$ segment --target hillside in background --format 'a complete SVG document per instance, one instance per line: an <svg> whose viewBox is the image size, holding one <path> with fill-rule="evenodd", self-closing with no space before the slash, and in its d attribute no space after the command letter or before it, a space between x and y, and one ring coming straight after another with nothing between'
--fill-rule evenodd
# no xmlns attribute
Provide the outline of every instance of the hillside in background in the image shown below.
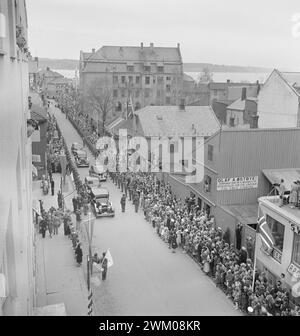
<svg viewBox="0 0 300 336"><path fill-rule="evenodd" d="M269 72L273 70L269 68L256 67L250 66L245 66L223 65L219 65L207 63L185 63L183 64L184 72L202 72L203 68L207 68L212 72L245 72L262 73Z"/></svg>
<svg viewBox="0 0 300 336"><path fill-rule="evenodd" d="M272 69L258 67L246 66L221 65L207 63L183 63L184 72L202 72L203 68L208 68L212 72L250 72L259 73L270 72ZM78 67L79 62L78 60L64 59L39 58L39 67L44 68L48 67L51 69L74 70Z"/></svg>

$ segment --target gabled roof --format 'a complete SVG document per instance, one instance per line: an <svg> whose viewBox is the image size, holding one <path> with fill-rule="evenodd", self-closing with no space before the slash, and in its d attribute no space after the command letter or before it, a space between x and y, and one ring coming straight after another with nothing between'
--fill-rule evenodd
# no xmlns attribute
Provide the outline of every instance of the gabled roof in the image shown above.
<svg viewBox="0 0 300 336"><path fill-rule="evenodd" d="M183 79L184 81L195 82L193 78L185 73L183 75Z"/></svg>
<svg viewBox="0 0 300 336"><path fill-rule="evenodd" d="M299 97L300 95L300 72L281 72L282 77L283 77L288 84L295 90Z"/></svg>
<svg viewBox="0 0 300 336"><path fill-rule="evenodd" d="M230 105L227 108L227 109L238 110L244 111L245 109L245 102L246 102L245 100L241 100L241 98L235 101Z"/></svg>
<svg viewBox="0 0 300 336"><path fill-rule="evenodd" d="M177 136L190 136L194 135L205 136L210 136L220 129L220 124L215 114L210 106L185 106L185 110L180 110L179 106L147 106L135 112L138 117L145 136L166 136L170 137Z"/></svg>
<svg viewBox="0 0 300 336"><path fill-rule="evenodd" d="M146 47L120 46L103 46L94 53L88 57L88 60L95 61L134 61L139 62L143 61L154 62L182 62L181 56L180 52L178 48L166 47Z"/></svg>
<svg viewBox="0 0 300 336"><path fill-rule="evenodd" d="M280 72L280 71L276 69L275 68L267 79L265 83L266 84L272 76L274 72L275 73L294 91L296 95L300 97L300 72Z"/></svg>
<svg viewBox="0 0 300 336"><path fill-rule="evenodd" d="M49 69L43 69L38 71L39 75L46 77L63 78L64 76L57 72Z"/></svg>

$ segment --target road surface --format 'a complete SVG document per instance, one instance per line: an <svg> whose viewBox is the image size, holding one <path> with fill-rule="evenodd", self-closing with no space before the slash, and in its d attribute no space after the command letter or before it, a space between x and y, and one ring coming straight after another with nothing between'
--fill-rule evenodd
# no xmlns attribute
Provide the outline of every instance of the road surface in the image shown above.
<svg viewBox="0 0 300 336"><path fill-rule="evenodd" d="M121 212L120 203L121 191L109 181L102 184L110 190L111 199L116 211L115 218L99 218L95 222L93 241L93 251L101 253L109 248L114 261L114 266L108 269L107 280L100 283L94 290L94 300L99 315L111 316L116 315L150 316L157 315L189 315L194 316L223 315L232 316L241 315L241 312L235 310L232 302L226 298L225 294L215 286L211 279L204 274L196 263L188 256L177 249L176 253L172 253L166 244L159 238L150 224L145 221L141 209L136 215L132 202L127 201L125 214ZM55 114L64 137L69 147L74 142L82 143L82 139L72 125L58 109L52 106L50 111ZM88 168L79 168L79 173L83 179L88 173ZM90 162L94 162L93 156L89 152Z"/></svg>

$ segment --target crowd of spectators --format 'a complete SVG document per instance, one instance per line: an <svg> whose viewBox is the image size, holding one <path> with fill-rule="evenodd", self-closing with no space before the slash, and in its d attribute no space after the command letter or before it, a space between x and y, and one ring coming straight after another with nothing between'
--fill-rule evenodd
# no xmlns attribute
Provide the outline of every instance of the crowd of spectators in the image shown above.
<svg viewBox="0 0 300 336"><path fill-rule="evenodd" d="M116 184L135 203L137 196L144 212L145 219L150 223L157 234L168 246L174 252L178 249L191 256L208 276L212 277L217 287L223 290L233 302L236 309L240 309L243 313L254 315L299 316L300 312L296 305L293 309L290 304L290 293L279 280L273 284L268 280L264 272L256 272L255 277L254 289L252 291L253 273L253 261L248 257L246 248L242 247L238 250L224 239L224 234L221 228L216 227L214 219L196 205L194 196L188 197L184 200L176 197L172 192L170 185L156 178L154 174L144 173L112 173L111 177Z"/></svg>

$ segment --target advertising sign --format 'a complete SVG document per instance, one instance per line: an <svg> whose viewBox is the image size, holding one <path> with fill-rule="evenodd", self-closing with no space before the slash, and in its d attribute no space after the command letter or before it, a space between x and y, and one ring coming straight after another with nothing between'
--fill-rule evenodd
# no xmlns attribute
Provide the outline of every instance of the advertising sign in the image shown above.
<svg viewBox="0 0 300 336"><path fill-rule="evenodd" d="M217 178L217 191L232 190L233 190L254 189L258 187L258 176L246 176L242 177Z"/></svg>

